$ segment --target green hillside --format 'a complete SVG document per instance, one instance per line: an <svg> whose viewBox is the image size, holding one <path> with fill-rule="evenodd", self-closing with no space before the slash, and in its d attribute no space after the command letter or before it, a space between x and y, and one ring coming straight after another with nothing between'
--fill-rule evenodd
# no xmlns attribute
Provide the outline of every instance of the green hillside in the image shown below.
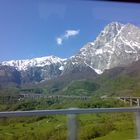
<svg viewBox="0 0 140 140"><path fill-rule="evenodd" d="M92 93L96 91L99 87L100 86L93 81L86 80L82 80L80 81L74 81L72 82L62 90L63 95L64 94L71 95L82 95L80 96L88 95L92 95Z"/></svg>
<svg viewBox="0 0 140 140"><path fill-rule="evenodd" d="M76 80L69 83L62 87L61 84L57 84L49 87L46 86L42 89L44 89L44 93L49 94L56 94L73 95L79 95L100 96L104 95L111 96L140 96L140 82L139 78L133 77L128 76L130 75L121 75L111 78L105 75L102 75L102 76L94 80Z"/></svg>
<svg viewBox="0 0 140 140"><path fill-rule="evenodd" d="M124 67L118 67L108 70L106 70L103 74L96 76L96 78L91 76L91 79L86 79L86 78L78 80L72 80L67 83L64 78L59 81L59 83L60 84L55 84L56 89L53 93L59 94L76 95L88 95L95 96L93 95L99 96L103 95L112 96L140 96L140 63L139 61ZM54 84L52 87L51 85L47 86L47 83L44 87L49 90L47 91L52 91L53 88L54 90ZM61 83L65 83L64 87L63 85L62 87ZM55 81L55 83L57 82L57 78Z"/></svg>

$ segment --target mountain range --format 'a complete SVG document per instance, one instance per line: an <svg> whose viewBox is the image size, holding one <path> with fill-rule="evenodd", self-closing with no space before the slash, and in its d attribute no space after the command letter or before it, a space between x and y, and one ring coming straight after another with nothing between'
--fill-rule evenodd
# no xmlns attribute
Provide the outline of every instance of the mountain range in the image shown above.
<svg viewBox="0 0 140 140"><path fill-rule="evenodd" d="M38 58L29 59L25 60L18 60L4 61L0 63L0 86L7 82L11 85L15 84L18 85L32 83L36 84L45 82L49 80L50 81L57 78L71 77L67 75L72 75L73 78L76 77L79 79L88 77L93 79L99 76L99 74L106 73L110 69L117 67L123 67L128 65L140 59L140 28L132 24L128 23L129 24L124 24L117 22L112 22L106 26L100 33L94 41L89 42L82 47L77 54L68 58L64 59L54 56L50 56Z"/></svg>

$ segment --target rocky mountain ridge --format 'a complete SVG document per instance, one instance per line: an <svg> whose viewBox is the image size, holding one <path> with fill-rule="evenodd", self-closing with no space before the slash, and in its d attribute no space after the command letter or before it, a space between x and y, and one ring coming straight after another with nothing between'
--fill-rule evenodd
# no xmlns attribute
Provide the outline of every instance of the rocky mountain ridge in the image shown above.
<svg viewBox="0 0 140 140"><path fill-rule="evenodd" d="M125 25L120 23L114 22L109 24L104 28L104 29L99 35L94 42L91 42L87 44L82 48L81 48L79 53L73 58L76 61L82 61L87 64L93 68L98 70L102 73L105 69L109 69L118 66L122 65L126 65L133 62L134 61L136 61L140 59L140 28L137 27L131 24L127 24Z"/></svg>
<svg viewBox="0 0 140 140"><path fill-rule="evenodd" d="M95 41L87 43L87 44L80 49L79 53L71 57L66 59L62 59L58 57L54 56L50 56L38 58L36 58L28 60L14 60L1 62L1 66L11 66L20 71L23 83L30 82L40 82L45 80L49 80L68 73L72 71L76 68L77 69L83 69L88 67L97 73L100 74L107 69L113 68L118 66L125 65L131 63L140 59L140 28L132 24L123 24L116 22L112 22L106 26L96 39Z"/></svg>
<svg viewBox="0 0 140 140"><path fill-rule="evenodd" d="M20 71L22 70L26 70L31 67L42 67L53 64L61 64L66 61L66 59L62 59L58 57L54 56L45 56L47 57L33 58L34 59L19 60L4 61L0 64L3 65L12 66L16 68L16 69Z"/></svg>

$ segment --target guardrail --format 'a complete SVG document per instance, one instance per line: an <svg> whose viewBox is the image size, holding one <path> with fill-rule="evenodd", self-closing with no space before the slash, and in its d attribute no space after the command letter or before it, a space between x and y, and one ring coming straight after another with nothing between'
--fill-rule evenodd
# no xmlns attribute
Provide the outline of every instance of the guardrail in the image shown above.
<svg viewBox="0 0 140 140"><path fill-rule="evenodd" d="M68 120L69 118L68 125L68 140L77 140L77 135L76 130L77 132L76 119L76 114L80 114L93 113L105 113L122 112L132 112L136 113L136 120L137 136L137 140L140 140L140 107L127 107L123 108L92 108L82 109L74 108L66 109L50 110L40 110L24 111L16 111L4 112L0 112L0 117L10 117L31 116L38 116L55 115L68 115Z"/></svg>

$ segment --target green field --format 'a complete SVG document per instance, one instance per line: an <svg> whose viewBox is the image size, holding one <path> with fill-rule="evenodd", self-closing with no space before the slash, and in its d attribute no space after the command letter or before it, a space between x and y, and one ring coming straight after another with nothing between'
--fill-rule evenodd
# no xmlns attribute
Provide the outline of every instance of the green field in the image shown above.
<svg viewBox="0 0 140 140"><path fill-rule="evenodd" d="M10 118L1 118L0 121L0 140L66 140L67 138L68 131L67 130L67 116L61 115L53 115L55 116L37 117L32 117ZM98 114L93 114L77 115L77 124L78 128L77 132L78 138L80 140L127 140L134 139L135 137L135 129L134 118L133 114L127 113L96 113ZM67 100L63 99L63 100L42 99L40 100L33 100L35 101L28 100L11 105L1 105L0 108L2 110L23 110L46 109L53 109L57 108L59 109L63 108L76 107L80 108L109 107L116 107L116 103L118 107L124 105L123 103L116 100L104 100L100 99L83 101L81 100Z"/></svg>
<svg viewBox="0 0 140 140"><path fill-rule="evenodd" d="M40 140L66 140L67 138L67 120L66 116L60 115L62 116L56 115L54 116L43 117L37 118L39 117L25 118L16 118L10 119L4 118L0 120L0 139L3 140L35 140L33 139ZM106 114L102 113L104 114L94 114L96 115L91 114L85 115L81 115L77 116L78 128L78 136L79 140L93 140L91 139L100 140L125 140L134 139L135 137L133 120L132 119L132 114L124 113Z"/></svg>

